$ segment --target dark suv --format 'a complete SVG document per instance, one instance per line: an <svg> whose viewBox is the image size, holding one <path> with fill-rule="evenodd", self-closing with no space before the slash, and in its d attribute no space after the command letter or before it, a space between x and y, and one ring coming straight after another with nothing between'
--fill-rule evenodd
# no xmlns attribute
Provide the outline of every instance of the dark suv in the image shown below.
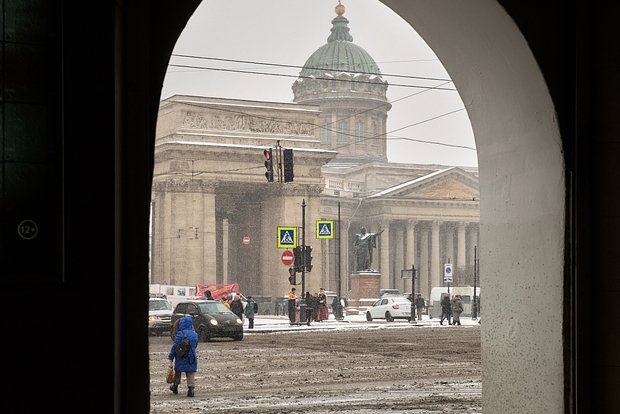
<svg viewBox="0 0 620 414"><path fill-rule="evenodd" d="M173 339L176 334L175 323L181 318L185 316L192 316L194 330L198 333L200 341L208 341L212 338L219 337L230 337L237 341L242 340L244 331L242 320L219 301L215 300L193 300L179 302L175 308L172 317L172 325L173 323L172 335Z"/></svg>

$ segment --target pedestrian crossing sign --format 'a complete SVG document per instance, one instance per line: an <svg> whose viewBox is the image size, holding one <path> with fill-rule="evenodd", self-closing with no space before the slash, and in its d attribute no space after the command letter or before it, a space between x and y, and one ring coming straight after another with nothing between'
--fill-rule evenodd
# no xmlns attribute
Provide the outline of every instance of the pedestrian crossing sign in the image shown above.
<svg viewBox="0 0 620 414"><path fill-rule="evenodd" d="M278 240L277 247L281 249L285 249L294 248L297 246L297 227L284 227L278 226Z"/></svg>
<svg viewBox="0 0 620 414"><path fill-rule="evenodd" d="M333 227L334 222L331 220L316 220L316 239L328 239L334 237L334 225Z"/></svg>

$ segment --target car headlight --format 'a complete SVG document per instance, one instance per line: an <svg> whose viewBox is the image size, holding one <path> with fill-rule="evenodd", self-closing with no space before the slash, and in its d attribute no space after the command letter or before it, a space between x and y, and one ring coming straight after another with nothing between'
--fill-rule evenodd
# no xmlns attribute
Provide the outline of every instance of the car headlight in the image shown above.
<svg viewBox="0 0 620 414"><path fill-rule="evenodd" d="M218 325L218 324L217 320L213 319L212 319L208 322L210 322L210 324L214 326Z"/></svg>
<svg viewBox="0 0 620 414"><path fill-rule="evenodd" d="M242 324L243 323L241 319L237 318L236 320L237 324Z"/></svg>
<svg viewBox="0 0 620 414"><path fill-rule="evenodd" d="M160 319L159 317L155 316L149 316L148 319L150 321L156 321Z"/></svg>

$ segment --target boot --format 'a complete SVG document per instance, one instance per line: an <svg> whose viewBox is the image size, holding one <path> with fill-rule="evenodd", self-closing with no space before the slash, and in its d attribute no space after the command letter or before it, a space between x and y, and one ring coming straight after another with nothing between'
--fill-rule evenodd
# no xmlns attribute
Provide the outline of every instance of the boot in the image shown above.
<svg viewBox="0 0 620 414"><path fill-rule="evenodd" d="M179 384L174 383L170 385L170 389L173 393L174 394L178 394L178 388Z"/></svg>
<svg viewBox="0 0 620 414"><path fill-rule="evenodd" d="M194 397L194 387L188 387L188 389L187 396L190 397Z"/></svg>

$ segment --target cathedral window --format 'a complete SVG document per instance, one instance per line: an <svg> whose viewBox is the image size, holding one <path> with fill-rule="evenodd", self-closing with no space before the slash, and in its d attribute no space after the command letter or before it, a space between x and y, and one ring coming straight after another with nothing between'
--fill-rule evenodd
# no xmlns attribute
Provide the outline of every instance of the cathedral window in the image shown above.
<svg viewBox="0 0 620 414"><path fill-rule="evenodd" d="M378 138L379 131L378 130L377 124L376 122L372 122L371 129L371 142L375 144Z"/></svg>
<svg viewBox="0 0 620 414"><path fill-rule="evenodd" d="M331 132L329 128L329 125L327 121L323 121L321 129L321 143L324 144L330 144L331 142Z"/></svg>
<svg viewBox="0 0 620 414"><path fill-rule="evenodd" d="M356 143L360 144L364 142L365 138L364 123L362 120L358 120L356 126Z"/></svg>
<svg viewBox="0 0 620 414"><path fill-rule="evenodd" d="M348 135L348 126L346 120L342 120L338 122L338 143L347 143L349 142Z"/></svg>

